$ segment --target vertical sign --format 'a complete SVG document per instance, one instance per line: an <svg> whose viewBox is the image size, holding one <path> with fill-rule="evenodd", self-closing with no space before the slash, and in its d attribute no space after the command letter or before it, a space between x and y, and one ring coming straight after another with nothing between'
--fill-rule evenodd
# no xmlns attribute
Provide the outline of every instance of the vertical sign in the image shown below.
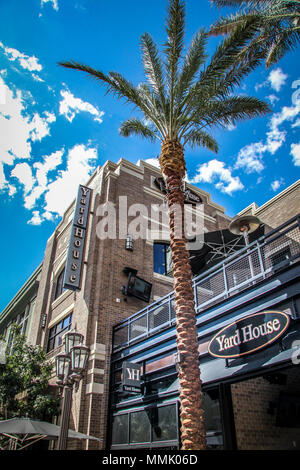
<svg viewBox="0 0 300 470"><path fill-rule="evenodd" d="M5 342L4 341L0 341L0 364L5 364L6 362L6 346L7 346Z"/></svg>
<svg viewBox="0 0 300 470"><path fill-rule="evenodd" d="M91 189L81 185L79 187L75 209L73 223L71 231L70 241L66 263L63 288L75 290L80 290L80 282L83 259L87 225L88 221L89 209L91 193Z"/></svg>

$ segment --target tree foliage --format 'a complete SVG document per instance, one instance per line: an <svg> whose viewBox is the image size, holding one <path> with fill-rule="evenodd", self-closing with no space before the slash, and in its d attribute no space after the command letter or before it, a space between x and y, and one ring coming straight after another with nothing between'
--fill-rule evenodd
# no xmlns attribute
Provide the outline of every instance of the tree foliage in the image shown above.
<svg viewBox="0 0 300 470"><path fill-rule="evenodd" d="M58 63L67 68L83 71L106 88L106 92L123 99L141 112L143 118L133 117L122 123L119 130L122 136L136 135L153 141L157 139L161 142L168 140L176 140L184 146L203 146L214 152L218 152L218 144L208 130L218 126L225 127L240 121L266 114L269 110L268 105L259 99L243 96L233 96L234 91L259 62L261 56L252 57L250 62L237 63L237 58L248 42L257 31L257 25L249 20L246 25L242 24L238 26L230 37L220 41L219 46L208 62L206 50L209 33L202 27L195 35L189 47L185 49L184 44L185 22L185 5L181 0L170 0L166 22L166 40L161 54L150 33L144 33L140 38L141 56L146 81L136 86L115 70L107 73L75 61L66 61Z"/></svg>
<svg viewBox="0 0 300 470"><path fill-rule="evenodd" d="M52 365L46 361L45 353L40 346L33 346L26 343L26 337L18 332L18 328L14 327L12 346L6 355L6 364L2 365L2 369L0 375L0 414L3 419L7 419L17 416L28 416L32 418L43 419L49 419L54 415L58 413L59 398L50 393L49 388L49 380L51 376Z"/></svg>
<svg viewBox="0 0 300 470"><path fill-rule="evenodd" d="M300 0L209 0L218 7L237 7L237 12L222 17L215 22L210 29L210 33L214 35L223 34L230 34L242 25L255 24L257 27L257 32L253 31L252 37L241 53L239 59L260 55L268 67L276 63L289 51L293 50L298 46L300 39Z"/></svg>

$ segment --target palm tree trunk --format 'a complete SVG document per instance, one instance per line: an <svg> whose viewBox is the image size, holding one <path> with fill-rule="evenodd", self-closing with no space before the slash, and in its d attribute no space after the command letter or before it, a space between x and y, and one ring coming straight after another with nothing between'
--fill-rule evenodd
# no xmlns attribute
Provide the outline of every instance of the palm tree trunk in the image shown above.
<svg viewBox="0 0 300 470"><path fill-rule="evenodd" d="M185 166L183 148L177 141L168 141L162 144L160 163L166 181L167 191L167 198L170 220L170 234L174 284L176 320L177 338L177 346L179 357L178 371L179 385L182 450L205 450L206 444L202 395L202 383L200 377L199 359L194 297L192 285L192 274L184 231L184 195L182 187ZM182 226L178 227L179 218ZM182 233L177 233L181 229ZM178 209L180 213L178 218Z"/></svg>

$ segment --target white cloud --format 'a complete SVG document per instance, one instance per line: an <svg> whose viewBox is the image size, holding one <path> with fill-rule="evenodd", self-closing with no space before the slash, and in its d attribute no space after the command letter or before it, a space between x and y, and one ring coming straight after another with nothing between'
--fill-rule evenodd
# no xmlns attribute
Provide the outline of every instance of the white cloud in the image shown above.
<svg viewBox="0 0 300 470"><path fill-rule="evenodd" d="M67 169L64 171L60 171L60 173L56 180L48 185L45 197L46 204L45 209L46 212L62 215L66 209L70 204L76 195L79 184L85 184L89 178L95 167L95 161L97 158L97 149L89 147L83 145L76 145L71 149L69 151L67 157Z"/></svg>
<svg viewBox="0 0 300 470"><path fill-rule="evenodd" d="M54 114L45 111L41 117L37 112L30 116L25 106L23 98L24 93L20 90L12 91L5 83L0 75L0 87L1 93L5 98L5 104L0 105L0 133L1 137L0 150L0 190L8 186L4 172L3 165L13 165L16 159L24 159L29 160L31 156L32 142L37 141L41 141L45 136L50 134L50 129L49 125L54 122L55 118Z"/></svg>
<svg viewBox="0 0 300 470"><path fill-rule="evenodd" d="M42 66L39 62L38 58L34 56L30 56L23 53L14 48L5 47L0 41L0 47L4 48L4 53L10 61L17 61L22 68L31 72L35 72L33 71L39 72L42 70Z"/></svg>
<svg viewBox="0 0 300 470"><path fill-rule="evenodd" d="M237 160L234 168L243 168L245 172L249 174L255 172L260 173L264 168L263 161L262 163L263 154L266 150L266 146L261 142L252 143L244 147L239 151Z"/></svg>
<svg viewBox="0 0 300 470"><path fill-rule="evenodd" d="M100 123L104 120L101 119L105 112L99 110L98 108L87 102L85 102L79 98L75 98L73 94L67 90L62 90L60 93L63 99L60 101L60 105L59 110L60 114L65 116L68 121L72 122L75 116L80 112L87 112L94 116L94 120Z"/></svg>
<svg viewBox="0 0 300 470"><path fill-rule="evenodd" d="M285 85L286 79L289 77L279 68L272 70L267 78L264 82L256 84L255 86L255 90L257 91L261 88L268 86L275 90L277 92L279 92L282 86ZM270 99L274 99L275 95L271 95L269 96L274 97Z"/></svg>
<svg viewBox="0 0 300 470"><path fill-rule="evenodd" d="M275 69L273 69L270 73L268 78L268 82L269 82L271 87L276 91L279 92L281 88L285 83L288 76L289 75L284 74L282 70L279 68Z"/></svg>
<svg viewBox="0 0 300 470"><path fill-rule="evenodd" d="M292 145L291 143L291 151L290 153L293 157L293 162L295 166L300 166L300 142L297 144L293 143Z"/></svg>
<svg viewBox="0 0 300 470"><path fill-rule="evenodd" d="M50 3L54 10L58 11L59 7L58 9L58 0L41 0L41 6L42 8L44 4L49 3Z"/></svg>
<svg viewBox="0 0 300 470"><path fill-rule="evenodd" d="M199 166L197 170L197 174L191 179L188 179L190 183L194 184L202 182L209 183L215 182L215 186L223 192L228 194L232 194L232 192L240 190L244 188L244 186L238 177L232 176L230 169L225 168L225 163L214 159L210 161Z"/></svg>
<svg viewBox="0 0 300 470"><path fill-rule="evenodd" d="M12 171L11 170L11 175L12 177L16 177L19 181L24 187L24 191L26 195L31 189L33 185L34 181L31 168L28 163L23 162L16 165Z"/></svg>
<svg viewBox="0 0 300 470"><path fill-rule="evenodd" d="M55 115L51 113L47 112L44 113L46 117L42 118L39 114L35 113L32 118L30 125L31 132L30 133L30 137L32 141L40 141L46 136L50 134L50 131L49 124L54 122L56 119Z"/></svg>
<svg viewBox="0 0 300 470"><path fill-rule="evenodd" d="M0 106L0 133L1 137L0 154L0 189L4 187L7 182L6 181L3 169L3 164L13 165L15 158L29 159L31 150L30 135L30 123L28 118L23 116L24 107L22 100L22 94L19 89L15 93L6 86L2 78L0 76L0 87L5 96L5 104Z"/></svg>
<svg viewBox="0 0 300 470"><path fill-rule="evenodd" d="M263 156L267 151L273 156L283 144L285 142L288 130L280 128L283 124L295 120L300 113L300 100L293 100L293 104L290 106L283 106L279 112L273 114L268 124L268 131L266 135L265 143L261 141L249 144L241 149L238 154L237 160L234 168L243 168L246 173L260 172L264 169ZM294 124L291 124L291 127L298 127L299 117Z"/></svg>
<svg viewBox="0 0 300 470"><path fill-rule="evenodd" d="M39 225L43 222L43 218L40 215L39 211L33 211L33 215L32 217L27 223L31 225Z"/></svg>
<svg viewBox="0 0 300 470"><path fill-rule="evenodd" d="M275 102L278 101L279 101L279 99L276 95L272 94L266 97L269 101L270 101L273 106Z"/></svg>
<svg viewBox="0 0 300 470"><path fill-rule="evenodd" d="M146 159L143 159L143 161L147 163L160 169L160 167L159 160L156 158L150 158Z"/></svg>
<svg viewBox="0 0 300 470"><path fill-rule="evenodd" d="M284 179L282 178L279 179L281 180L275 180L271 183L271 187L274 192L278 190L284 183Z"/></svg>
<svg viewBox="0 0 300 470"><path fill-rule="evenodd" d="M43 161L34 163L33 168L36 169L36 173L35 177L36 183L31 192L31 193L26 196L24 200L24 206L28 209L32 209L35 204L37 199L39 199L41 195L47 191L48 181L48 173L56 169L62 162L63 150L59 150L47 156L43 156Z"/></svg>

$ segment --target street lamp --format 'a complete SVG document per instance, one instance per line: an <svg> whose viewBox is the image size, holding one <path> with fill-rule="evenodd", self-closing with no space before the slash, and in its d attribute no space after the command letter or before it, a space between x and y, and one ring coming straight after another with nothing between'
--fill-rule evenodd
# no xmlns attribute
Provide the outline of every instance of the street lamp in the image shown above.
<svg viewBox="0 0 300 470"><path fill-rule="evenodd" d="M55 360L56 368L56 374L58 379L57 383L61 389L63 398L61 420L60 432L58 440L58 450L65 450L67 446L67 442L72 398L73 387L75 383L75 391L78 389L79 383L87 366L90 350L88 347L83 345L84 336L76 331L70 331L64 335L65 352L58 353Z"/></svg>

